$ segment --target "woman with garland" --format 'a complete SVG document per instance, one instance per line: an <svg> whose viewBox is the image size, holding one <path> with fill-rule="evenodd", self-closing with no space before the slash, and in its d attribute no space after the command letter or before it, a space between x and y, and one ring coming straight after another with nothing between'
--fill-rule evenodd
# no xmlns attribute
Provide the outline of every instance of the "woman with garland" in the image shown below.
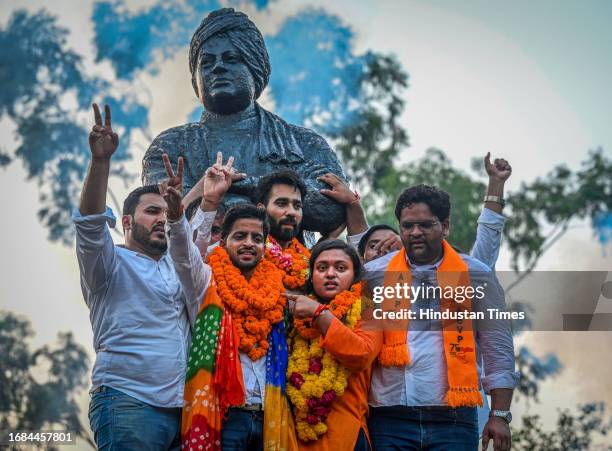
<svg viewBox="0 0 612 451"><path fill-rule="evenodd" d="M300 450L370 450L366 421L372 363L378 354L382 344L382 332L366 329L362 316L361 284L358 282L362 271L361 262L355 250L341 240L328 240L319 243L312 249L306 286L310 296L287 294L294 319L294 328L289 340L289 359L287 373L286 392L292 404Z"/></svg>

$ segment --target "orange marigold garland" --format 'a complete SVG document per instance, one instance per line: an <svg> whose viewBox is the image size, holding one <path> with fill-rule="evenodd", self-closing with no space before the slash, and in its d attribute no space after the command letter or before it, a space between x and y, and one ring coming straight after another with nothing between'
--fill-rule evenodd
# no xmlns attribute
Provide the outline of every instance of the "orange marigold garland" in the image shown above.
<svg viewBox="0 0 612 451"><path fill-rule="evenodd" d="M231 261L225 249L219 246L213 250L208 259L216 283L219 296L224 302L227 308L231 310L235 328L240 341L239 346L240 351L245 352L254 361L264 356L268 349L268 335L271 331L272 325L282 321L286 299L282 294L284 290L282 279L283 274L270 262L263 260L259 263L248 282L240 271Z"/></svg>
<svg viewBox="0 0 612 451"><path fill-rule="evenodd" d="M336 398L343 395L347 385L350 371L338 363L334 357L319 346L318 331L315 337L311 327L305 326L302 321L301 328L295 329L292 337L291 350L288 363L286 391L294 407L297 433L299 438L303 441L311 441L316 440L327 431L326 419L331 411L331 405ZM330 311L348 327L353 330L361 316L361 284L357 283L348 290L339 294L329 303Z"/></svg>
<svg viewBox="0 0 612 451"><path fill-rule="evenodd" d="M308 266L310 255L308 249L304 246L294 237L288 247L284 249L269 235L266 244L265 257L279 269L284 272L283 283L286 288L293 290L303 288L308 275Z"/></svg>

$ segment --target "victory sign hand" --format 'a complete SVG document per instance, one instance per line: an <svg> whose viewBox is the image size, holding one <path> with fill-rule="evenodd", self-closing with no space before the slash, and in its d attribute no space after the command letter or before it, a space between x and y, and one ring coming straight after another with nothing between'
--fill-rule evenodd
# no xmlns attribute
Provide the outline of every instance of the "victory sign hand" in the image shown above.
<svg viewBox="0 0 612 451"><path fill-rule="evenodd" d="M224 167L222 153L218 152L215 164L207 169L202 180L203 192L203 200L214 203L219 204L222 200L225 194L231 186L232 182L244 179L247 175L243 173L237 173L233 167L234 157L230 157Z"/></svg>
<svg viewBox="0 0 612 451"><path fill-rule="evenodd" d="M95 124L92 128L92 130L89 135L89 144L93 159L110 159L113 154L116 150L118 146L118 135L112 130L111 123L111 113L109 105L105 105L105 112L104 125L102 125L102 120L99 108L97 104L94 102L92 106L94 111Z"/></svg>
<svg viewBox="0 0 612 451"><path fill-rule="evenodd" d="M169 159L168 155L164 153L162 157L166 171L168 176L168 180L162 181L159 185L160 193L164 198L168 206L167 216L170 221L175 221L179 219L183 213L182 196L183 172L183 158L179 156L176 176Z"/></svg>

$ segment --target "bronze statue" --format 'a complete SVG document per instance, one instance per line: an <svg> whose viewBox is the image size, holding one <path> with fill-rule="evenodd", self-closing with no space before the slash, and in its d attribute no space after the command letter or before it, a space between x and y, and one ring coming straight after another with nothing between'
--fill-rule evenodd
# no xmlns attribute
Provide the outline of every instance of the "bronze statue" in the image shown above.
<svg viewBox="0 0 612 451"><path fill-rule="evenodd" d="M229 204L245 201L255 202L255 188L260 177L283 168L294 169L304 180L309 191L304 202L304 218L302 224L304 230L329 232L344 222L344 207L319 193L319 189L327 186L316 179L329 171L346 180L335 153L324 139L314 131L287 123L281 118L261 107L256 101L268 83L271 70L269 58L262 35L254 24L246 15L231 8L224 8L208 14L192 37L189 56L189 63L193 87L205 109L199 122L171 128L158 135L150 146L144 157L142 178L144 184L157 183L167 177L161 155L167 152L173 165L181 155L185 161L184 174L184 192L188 191L215 161L217 152L221 151L225 157L234 156L236 169L249 175L246 179L233 184L226 198Z"/></svg>

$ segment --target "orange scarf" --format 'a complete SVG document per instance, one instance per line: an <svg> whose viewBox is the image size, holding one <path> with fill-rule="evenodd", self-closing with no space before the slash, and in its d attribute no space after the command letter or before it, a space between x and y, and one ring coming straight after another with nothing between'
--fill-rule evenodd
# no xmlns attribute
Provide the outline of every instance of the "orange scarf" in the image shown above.
<svg viewBox="0 0 612 451"><path fill-rule="evenodd" d="M251 278L248 282L238 268L234 266L225 248L219 246L213 250L208 259L217 287L218 294L226 306L230 309L239 341L239 349L250 357L254 361L266 355L269 346L268 337L273 326L283 320L283 312L286 301L282 281L283 273L276 268L273 264L265 259L259 262Z"/></svg>
<svg viewBox="0 0 612 451"><path fill-rule="evenodd" d="M474 336L471 320L443 319L444 352L446 360L449 389L447 393L447 404L452 407L482 405L482 397L478 388L478 376ZM445 240L443 244L443 259L437 270L437 280L443 294L441 301L441 311L458 312L471 310L471 298L467 296L464 302L458 303L451 297L444 296L449 292L454 292L458 287L470 287L468 266L459 255ZM378 358L381 366L406 366L410 361L407 342L409 319L403 320L386 320L382 350ZM386 271L384 281L385 287L399 283L411 287L411 274L404 247L400 252L391 259ZM385 299L382 310L393 311L404 302L410 303L410 300Z"/></svg>

